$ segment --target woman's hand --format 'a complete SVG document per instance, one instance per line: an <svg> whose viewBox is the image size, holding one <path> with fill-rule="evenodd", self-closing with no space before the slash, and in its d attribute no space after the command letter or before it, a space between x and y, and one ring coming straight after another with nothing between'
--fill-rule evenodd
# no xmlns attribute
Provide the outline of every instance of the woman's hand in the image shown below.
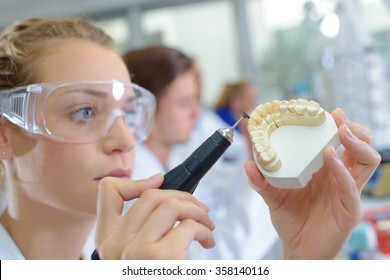
<svg viewBox="0 0 390 280"><path fill-rule="evenodd" d="M253 161L247 162L245 167L251 186L262 196L269 207L273 223L284 245L284 258L295 259L328 259L335 258L347 240L352 230L361 219L362 212L360 201L360 196L362 189L370 178L380 162L380 155L371 147L372 135L368 130L357 124L344 119L341 109L336 109L332 115L338 127L340 138L345 149L342 155L338 157L333 147L326 147L324 158L324 165L313 177L306 187L302 189L283 189L274 187L268 184Z"/></svg>
<svg viewBox="0 0 390 280"><path fill-rule="evenodd" d="M156 189L163 183L163 176L159 174L148 179L135 181L127 179L105 178L100 181L98 200L98 218L96 238L97 250L101 259L188 259L188 248L193 240L197 240L204 248L210 248L214 246L214 240L211 233L214 228L214 224L207 215L208 208L188 193L172 190L164 190ZM124 201L139 198L137 202L132 206L123 218L121 215Z"/></svg>

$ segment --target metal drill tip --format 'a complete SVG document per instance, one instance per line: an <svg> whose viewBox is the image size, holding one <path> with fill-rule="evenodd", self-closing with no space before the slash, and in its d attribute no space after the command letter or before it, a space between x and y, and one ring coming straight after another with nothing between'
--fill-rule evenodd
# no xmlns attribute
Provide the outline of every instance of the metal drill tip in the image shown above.
<svg viewBox="0 0 390 280"><path fill-rule="evenodd" d="M240 122L243 118L248 118L249 120L249 115L243 111L240 112L242 112L242 116L230 129L234 130L236 127Z"/></svg>
<svg viewBox="0 0 390 280"><path fill-rule="evenodd" d="M246 112L242 111L241 111L243 118L251 119L250 118L250 117Z"/></svg>

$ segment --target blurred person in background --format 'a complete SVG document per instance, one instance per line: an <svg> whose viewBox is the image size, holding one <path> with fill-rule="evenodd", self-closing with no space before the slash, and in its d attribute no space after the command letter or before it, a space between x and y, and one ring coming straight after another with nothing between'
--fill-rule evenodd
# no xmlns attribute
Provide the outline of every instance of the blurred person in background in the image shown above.
<svg viewBox="0 0 390 280"><path fill-rule="evenodd" d="M228 126L216 114L201 107L200 103L201 93L201 79L200 68L194 60L179 50L163 46L154 46L127 52L123 56L133 81L155 94L157 102L157 107L154 124L149 138L143 143L137 145L135 164L134 179L147 177L158 172L165 173L176 166L184 160L204 141L219 128ZM217 246L210 250L205 250L195 243L190 248L190 257L194 259L242 259L281 258L281 254L273 252L272 258L268 253L277 241L277 235L272 225L266 204L260 201L255 193L248 185L248 181L244 168L244 162L251 158L243 136L236 132L232 145L200 182L193 195L210 207L209 215L217 226L214 232ZM263 240L258 246L254 246L250 238ZM130 206L134 202L130 202L126 208Z"/></svg>
<svg viewBox="0 0 390 280"><path fill-rule="evenodd" d="M255 109L258 104L258 97L255 85L245 80L240 80L240 81L228 83L225 84L219 98L216 102L214 106L214 110L219 117L224 121L230 125L233 125L241 116L243 111L249 114ZM236 131L244 135L248 144L251 148L251 143L249 135L247 129L246 130L248 120L246 118L240 125L236 127Z"/></svg>

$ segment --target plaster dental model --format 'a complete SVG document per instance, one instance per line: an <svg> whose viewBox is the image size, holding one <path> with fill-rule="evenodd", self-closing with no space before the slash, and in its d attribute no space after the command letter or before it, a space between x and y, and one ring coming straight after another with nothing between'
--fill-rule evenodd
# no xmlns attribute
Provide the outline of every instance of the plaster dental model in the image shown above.
<svg viewBox="0 0 390 280"><path fill-rule="evenodd" d="M259 169L270 183L275 186L285 188L295 188L304 187L311 178L313 173L319 170L323 163L323 151L326 145L333 145L336 147L340 145L337 128L331 115L319 106L317 102L300 99L294 100L284 101L275 100L270 103L261 104L251 113L247 128L251 138L253 149L253 155Z"/></svg>

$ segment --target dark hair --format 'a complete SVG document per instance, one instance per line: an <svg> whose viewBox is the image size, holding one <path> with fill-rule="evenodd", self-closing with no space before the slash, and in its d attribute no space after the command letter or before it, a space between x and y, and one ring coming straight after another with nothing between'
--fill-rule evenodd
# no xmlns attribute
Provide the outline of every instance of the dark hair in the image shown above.
<svg viewBox="0 0 390 280"><path fill-rule="evenodd" d="M180 75L192 69L196 70L194 60L182 52L176 49L164 46L151 46L145 48L126 52L123 57L125 63L131 76L133 82L149 90L155 95L157 100L160 98L166 88L170 84Z"/></svg>

